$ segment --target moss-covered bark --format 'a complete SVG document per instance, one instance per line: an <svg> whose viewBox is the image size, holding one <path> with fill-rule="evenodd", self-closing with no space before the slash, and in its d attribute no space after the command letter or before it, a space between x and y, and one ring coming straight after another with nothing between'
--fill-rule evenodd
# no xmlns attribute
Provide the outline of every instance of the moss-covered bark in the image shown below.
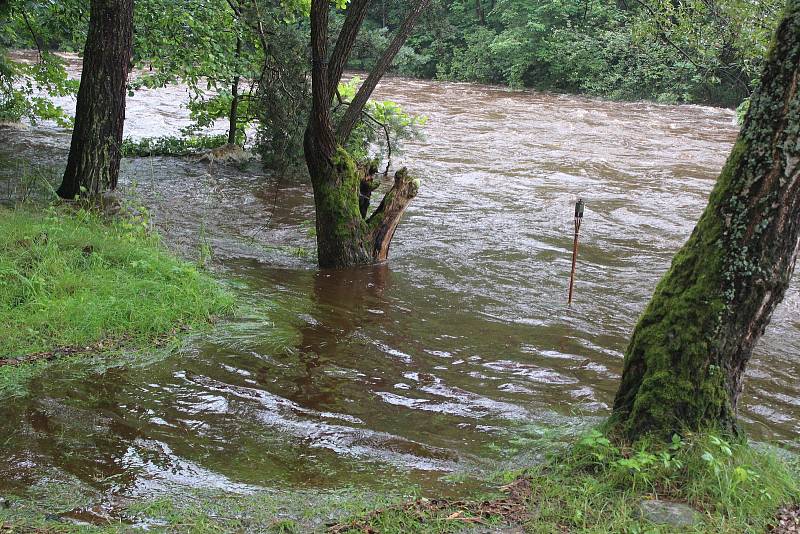
<svg viewBox="0 0 800 534"><path fill-rule="evenodd" d="M688 241L675 257L636 327L625 355L622 383L616 397L610 424L612 430L632 440L648 432L664 433L715 426L728 431L736 431L735 413L746 365L777 304L782 300L794 269L800 235L800 101L797 90L800 55L800 0L789 0L786 15L778 29L762 78L762 85L754 95L749 113L730 157L710 197L709 204Z"/></svg>
<svg viewBox="0 0 800 534"><path fill-rule="evenodd" d="M335 268L370 263L372 258L368 253L368 230L367 223L361 215L359 204L360 179L355 162L340 146L332 159L332 165L323 171L322 176L312 176L315 200L318 255L320 267Z"/></svg>
<svg viewBox="0 0 800 534"><path fill-rule="evenodd" d="M322 163L321 168L314 168L311 174L315 200L318 258L320 266L324 268L339 268L385 261L388 257L389 245L403 212L411 199L416 196L419 186L419 181L409 176L406 169L402 169L395 175L395 184L386 194L381 203L368 219L362 209L360 191L362 184L362 175L352 157L343 148L338 147L329 165Z"/></svg>

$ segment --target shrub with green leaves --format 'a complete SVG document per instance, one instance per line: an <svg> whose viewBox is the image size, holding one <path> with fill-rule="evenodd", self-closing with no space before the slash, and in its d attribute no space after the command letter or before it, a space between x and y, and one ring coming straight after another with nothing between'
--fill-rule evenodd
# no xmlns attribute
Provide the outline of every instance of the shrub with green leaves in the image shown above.
<svg viewBox="0 0 800 534"><path fill-rule="evenodd" d="M208 149L212 149L227 144L227 135L203 135L184 137L168 137L144 138L139 140L125 139L122 144L122 157L174 156L184 156Z"/></svg>
<svg viewBox="0 0 800 534"><path fill-rule="evenodd" d="M427 117L412 115L404 111L400 105L392 101L381 101L369 100L365 106L363 114L350 136L346 148L356 161L364 161L371 160L379 164L402 152L402 143L409 140L420 139L422 135L422 128L427 121ZM346 103L353 99L362 81L359 77L353 77L348 82L339 84L338 93L343 103L339 106L335 106L335 114L343 114Z"/></svg>

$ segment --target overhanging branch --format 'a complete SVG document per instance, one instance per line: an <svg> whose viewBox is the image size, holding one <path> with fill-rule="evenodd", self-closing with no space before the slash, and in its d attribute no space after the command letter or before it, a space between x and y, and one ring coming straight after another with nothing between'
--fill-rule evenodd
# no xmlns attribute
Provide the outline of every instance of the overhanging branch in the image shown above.
<svg viewBox="0 0 800 534"><path fill-rule="evenodd" d="M336 138L340 144L344 144L348 138L356 124L366 103L380 80L409 36L416 22L432 0L417 0L396 34L393 40L367 78L362 84L347 110L337 129Z"/></svg>

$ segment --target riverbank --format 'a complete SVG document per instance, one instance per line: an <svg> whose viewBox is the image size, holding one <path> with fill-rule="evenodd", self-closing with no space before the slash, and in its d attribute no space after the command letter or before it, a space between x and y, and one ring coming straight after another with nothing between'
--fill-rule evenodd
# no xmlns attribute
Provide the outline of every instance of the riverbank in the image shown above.
<svg viewBox="0 0 800 534"><path fill-rule="evenodd" d="M793 510L800 497L800 464L797 457L761 444L750 445L744 440L728 440L715 433L675 435L669 443L645 440L629 446L617 446L598 430L592 430L579 437L565 441L544 440L535 445L546 453L542 462L525 469L501 474L503 496L488 495L466 500L417 500L376 510L333 526L328 532L463 532L467 526L493 526L492 532L573 533L675 533L792 533ZM520 529L502 531L503 525Z"/></svg>
<svg viewBox="0 0 800 534"><path fill-rule="evenodd" d="M206 325L233 308L233 297L198 266L181 260L170 254L150 227L144 212L107 221L95 213L63 206L0 208L0 395L14 389L52 360L64 357L77 358L123 349L134 352L148 347L163 346L186 331Z"/></svg>
<svg viewBox="0 0 800 534"><path fill-rule="evenodd" d="M515 533L695 533L796 533L796 504L800 498L800 462L779 449L724 439L715 433L675 435L669 444L642 442L630 447L617 447L596 429L566 440L553 434L532 446L543 454L543 461L527 468L484 475L483 488L452 497L421 496L417 487L400 487L378 491L351 486L322 491L258 490L242 493L203 489L185 493L156 493L138 498L93 497L86 490L55 483L51 487L38 489L40 497L6 496L0 504L0 526L11 532L75 533L79 532L118 533L144 528L158 532L221 532L328 533L365 532L386 534L472 532Z"/></svg>

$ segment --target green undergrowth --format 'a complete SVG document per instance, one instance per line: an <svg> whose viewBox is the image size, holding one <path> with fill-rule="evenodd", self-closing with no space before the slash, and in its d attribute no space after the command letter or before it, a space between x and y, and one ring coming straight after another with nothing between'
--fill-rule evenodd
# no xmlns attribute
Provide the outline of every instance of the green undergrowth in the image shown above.
<svg viewBox="0 0 800 534"><path fill-rule="evenodd" d="M127 138L122 142L122 156L127 157L170 156L183 156L193 154L200 151L216 148L226 144L228 138L226 133L218 135L200 135L184 137L174 137L166 136L134 140Z"/></svg>
<svg viewBox="0 0 800 534"><path fill-rule="evenodd" d="M713 433L674 435L669 444L644 440L632 446L617 446L596 429L580 437L569 446L563 446L550 453L544 462L521 473L532 479L531 516L526 528L531 532L590 532L661 533L684 532L721 533L764 533L780 507L800 500L800 467L797 458L782 450L762 445L750 445L743 441L725 439ZM639 503L654 499L687 504L697 512L695 526L682 528L655 524L641 517Z"/></svg>
<svg viewBox="0 0 800 534"><path fill-rule="evenodd" d="M67 347L79 351L100 352L122 346L135 348L163 341L186 329L206 325L219 315L228 313L233 307L233 297L198 266L175 258L151 230L145 216L130 216L109 221L89 211L63 207L37 208L18 207L13 209L0 208L0 358L28 358L33 355ZM0 366L0 389L33 373L45 363L39 362L16 366Z"/></svg>

